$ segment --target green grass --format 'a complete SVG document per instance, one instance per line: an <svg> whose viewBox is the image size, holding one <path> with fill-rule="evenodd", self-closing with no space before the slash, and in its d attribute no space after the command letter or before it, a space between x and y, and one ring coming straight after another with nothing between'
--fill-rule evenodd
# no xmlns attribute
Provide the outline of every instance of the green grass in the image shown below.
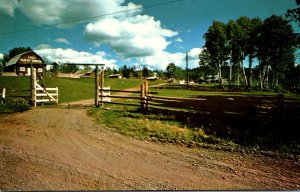
<svg viewBox="0 0 300 192"><path fill-rule="evenodd" d="M166 142L175 143L179 143L189 145L204 145L202 143L223 145L225 147L233 147L237 146L233 142L224 140L213 135L207 135L201 127L195 128L190 128L176 120L175 117L165 115L161 114L146 114L146 115L139 113L135 107L127 107L121 106L105 105L110 110L105 110L102 108L94 108L89 110L89 114L97 119L98 122L107 125L108 128L116 132L118 132L124 135L141 138L142 139Z"/></svg>
<svg viewBox="0 0 300 192"><path fill-rule="evenodd" d="M186 89L186 87L184 86L175 86L171 84L172 85L168 85L165 87L161 87L159 90L159 96L180 97L187 98L191 97L206 96L254 96L275 96L279 93L274 92L254 91L242 91L236 92L238 91L233 91L221 90L214 87L216 86L211 84L209 85L199 85L194 87L194 89L190 88L191 89ZM300 99L300 95L288 92L283 94L286 95L284 96L291 98L296 98ZM206 88L202 90L201 89L201 88Z"/></svg>

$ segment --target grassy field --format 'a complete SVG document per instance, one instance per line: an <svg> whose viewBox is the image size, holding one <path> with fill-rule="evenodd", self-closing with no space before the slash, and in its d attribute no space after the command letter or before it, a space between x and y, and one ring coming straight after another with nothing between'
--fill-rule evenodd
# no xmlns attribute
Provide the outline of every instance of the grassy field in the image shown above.
<svg viewBox="0 0 300 192"><path fill-rule="evenodd" d="M48 77L44 79L46 87L59 87L59 102L62 103L81 100L94 98L94 79L84 78L79 79L61 78ZM29 93L30 85L30 77L8 77L0 76L0 89L4 87L7 89L7 95L20 96L30 96L30 91ZM111 86L112 89L120 89L120 90L139 86L142 80L136 79L105 79L105 86ZM161 81L151 82L151 85L161 83Z"/></svg>
<svg viewBox="0 0 300 192"><path fill-rule="evenodd" d="M158 89L150 89L153 91L157 91L159 92L159 96L180 97L189 98L194 98L200 96L275 96L279 94L275 92L265 91L246 91L240 90L242 91L223 90L219 89L216 84L199 85L193 86L192 86L188 89L187 90L186 86L170 84L167 86L162 86ZM297 98L300 99L300 95L288 92L284 92L285 97L293 98Z"/></svg>

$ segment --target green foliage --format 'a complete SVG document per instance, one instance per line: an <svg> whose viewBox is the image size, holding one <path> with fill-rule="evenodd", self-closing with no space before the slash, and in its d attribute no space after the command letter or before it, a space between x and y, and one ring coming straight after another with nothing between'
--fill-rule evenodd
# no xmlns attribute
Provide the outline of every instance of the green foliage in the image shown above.
<svg viewBox="0 0 300 192"><path fill-rule="evenodd" d="M8 54L4 54L3 58L4 62L8 62L9 60L15 56L23 53L28 51L32 51L33 50L29 47L16 47L18 48L14 48L10 50Z"/></svg>
<svg viewBox="0 0 300 192"><path fill-rule="evenodd" d="M28 51L32 51L33 50L29 47L16 47L18 48L14 48L9 51L9 53L3 55L3 57L0 61L0 72L2 72L3 71L6 64L9 60L15 56Z"/></svg>
<svg viewBox="0 0 300 192"><path fill-rule="evenodd" d="M77 65L69 64L63 64L59 66L59 71L63 73L74 73L79 70L78 66Z"/></svg>
<svg viewBox="0 0 300 192"><path fill-rule="evenodd" d="M50 71L55 74L57 74L60 70L60 68L58 64L57 63L53 63L51 68Z"/></svg>
<svg viewBox="0 0 300 192"><path fill-rule="evenodd" d="M128 68L127 65L125 65L121 67L120 70L122 74L122 76L126 78L130 78L131 77L131 73L132 69Z"/></svg>
<svg viewBox="0 0 300 192"><path fill-rule="evenodd" d="M7 112L21 112L26 111L30 109L31 109L31 107L28 102L28 101L23 98L17 97L13 98L11 97L6 98L6 99L4 104L0 106L0 111Z"/></svg>
<svg viewBox="0 0 300 192"><path fill-rule="evenodd" d="M184 77L184 70L182 68L178 67L173 63L171 63L167 66L166 71L167 78L183 79Z"/></svg>
<svg viewBox="0 0 300 192"><path fill-rule="evenodd" d="M210 72L213 73L218 70L219 77L223 75L221 67L223 68L228 60L231 67L229 72L230 82L231 83L235 82L235 79L238 79L238 86L240 79L243 80L243 84L250 89L252 86L252 78L253 74L252 67L253 60L256 58L259 62L259 71L260 75L256 75L256 82L259 82L260 89L268 89L277 90L281 83L286 90L293 86L289 83L298 81L291 81L287 83L285 78L294 73L291 72L295 65L295 58L296 48L300 46L299 37L293 30L292 26L285 19L280 16L273 15L263 21L258 18L251 19L247 17L241 17L236 20L231 20L226 24L216 21L212 23L204 37L206 41L204 51L199 55L200 61L200 66L206 66L211 64L211 68L215 70ZM243 62L247 57L249 60L249 68L244 71ZM239 77L243 74L243 78ZM297 84L292 85L298 87Z"/></svg>
<svg viewBox="0 0 300 192"><path fill-rule="evenodd" d="M150 72L148 68L145 66L144 66L142 70L142 76L145 77L149 77L150 76Z"/></svg>
<svg viewBox="0 0 300 192"><path fill-rule="evenodd" d="M287 19L288 17L290 21L293 21L298 22L299 27L300 25L300 0L296 0L296 5L297 3L298 7L294 9L288 9L286 15Z"/></svg>

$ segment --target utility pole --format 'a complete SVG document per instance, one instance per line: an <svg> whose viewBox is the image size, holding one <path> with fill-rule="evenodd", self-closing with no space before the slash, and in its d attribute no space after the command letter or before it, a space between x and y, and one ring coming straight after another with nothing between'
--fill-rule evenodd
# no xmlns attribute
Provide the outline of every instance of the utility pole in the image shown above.
<svg viewBox="0 0 300 192"><path fill-rule="evenodd" d="M189 87L189 80L188 67L188 52L186 52L186 76L187 90Z"/></svg>

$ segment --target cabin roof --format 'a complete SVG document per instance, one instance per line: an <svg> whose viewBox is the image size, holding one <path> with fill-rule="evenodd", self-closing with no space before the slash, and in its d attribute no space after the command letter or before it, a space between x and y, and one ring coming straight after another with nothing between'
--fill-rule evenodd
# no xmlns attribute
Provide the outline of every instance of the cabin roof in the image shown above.
<svg viewBox="0 0 300 192"><path fill-rule="evenodd" d="M6 67L17 64L18 62L22 57L23 56L29 53L32 53L38 57L42 62L42 64L45 64L41 57L34 52L32 51L29 51L22 53L18 55L17 55L10 59L6 65Z"/></svg>

